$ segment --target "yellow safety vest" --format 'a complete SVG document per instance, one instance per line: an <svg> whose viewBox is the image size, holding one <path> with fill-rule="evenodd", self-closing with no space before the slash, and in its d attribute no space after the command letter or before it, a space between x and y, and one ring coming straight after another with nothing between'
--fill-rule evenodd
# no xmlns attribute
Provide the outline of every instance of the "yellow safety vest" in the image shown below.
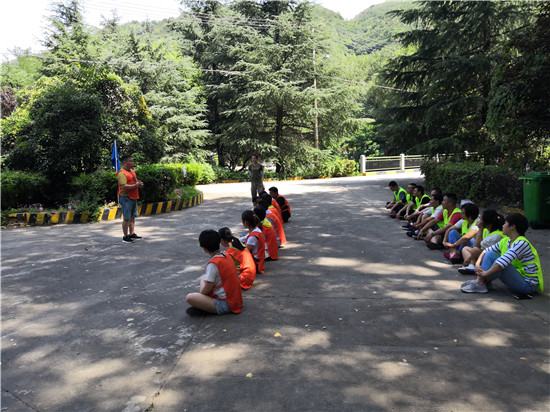
<svg viewBox="0 0 550 412"><path fill-rule="evenodd" d="M534 261L525 262L523 263L516 259L512 262L513 265L523 277L537 277L539 282L538 287L541 292L543 291L543 281L542 270L541 266L540 259L536 250L528 240L524 236L519 236L512 244L520 240L525 241L530 245L531 251L535 257ZM504 255L508 249L508 243L510 239L509 237L505 237L499 242L500 256ZM524 266L529 265L534 263L537 267L537 274L526 274L525 271Z"/></svg>

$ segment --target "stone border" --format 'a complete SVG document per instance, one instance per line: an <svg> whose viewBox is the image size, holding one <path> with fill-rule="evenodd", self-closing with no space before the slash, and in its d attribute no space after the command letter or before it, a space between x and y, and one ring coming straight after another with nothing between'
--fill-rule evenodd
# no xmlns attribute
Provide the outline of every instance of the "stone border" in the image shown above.
<svg viewBox="0 0 550 412"><path fill-rule="evenodd" d="M65 211L61 212L39 213L13 213L8 215L8 218L14 218L20 221L25 221L24 225L37 225L83 223L89 222L89 214L73 211ZM138 216L146 216L170 212L180 210L201 204L205 200L202 193L188 199L182 200L158 202L143 204L138 206ZM120 219L123 215L121 206L112 208L104 208L97 221Z"/></svg>

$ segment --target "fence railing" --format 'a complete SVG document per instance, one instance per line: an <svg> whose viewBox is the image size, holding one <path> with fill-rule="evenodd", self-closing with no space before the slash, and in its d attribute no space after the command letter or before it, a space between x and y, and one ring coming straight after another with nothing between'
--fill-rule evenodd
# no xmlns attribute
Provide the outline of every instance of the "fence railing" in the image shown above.
<svg viewBox="0 0 550 412"><path fill-rule="evenodd" d="M363 155L360 156L360 169L361 173L373 171L396 170L403 171L407 169L418 169L425 161L432 160L438 163L457 159L457 154L438 154L432 157L425 155L409 155L401 154L397 156L389 156L367 157ZM463 152L465 153L459 157L466 159L481 161L484 159L480 158L477 153Z"/></svg>
<svg viewBox="0 0 550 412"><path fill-rule="evenodd" d="M412 169L419 168L427 159L427 157L422 155L406 155L402 154L398 156L389 156L367 157L361 154L360 161L360 169L361 173L365 173L371 171L398 170L403 171L407 169Z"/></svg>

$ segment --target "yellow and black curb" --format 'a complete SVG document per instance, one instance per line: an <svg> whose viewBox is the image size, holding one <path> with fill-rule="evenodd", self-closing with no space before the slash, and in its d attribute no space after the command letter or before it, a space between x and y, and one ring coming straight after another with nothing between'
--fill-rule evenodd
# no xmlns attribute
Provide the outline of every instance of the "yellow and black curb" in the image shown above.
<svg viewBox="0 0 550 412"><path fill-rule="evenodd" d="M40 225L57 224L84 223L89 221L89 214L84 212L70 211L64 211L62 212L36 213L14 213L8 215L8 219L13 220L17 223L25 225ZM205 200L202 193L191 198L182 200L157 202L138 205L138 216L146 216L167 213L180 210L201 204ZM114 207L112 208L104 208L99 216L98 221L120 219L122 216L122 207Z"/></svg>

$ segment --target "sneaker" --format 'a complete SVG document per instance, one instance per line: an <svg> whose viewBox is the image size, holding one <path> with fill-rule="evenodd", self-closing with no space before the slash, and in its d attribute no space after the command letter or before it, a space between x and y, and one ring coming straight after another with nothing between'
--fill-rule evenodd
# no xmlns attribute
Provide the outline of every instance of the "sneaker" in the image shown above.
<svg viewBox="0 0 550 412"><path fill-rule="evenodd" d="M473 283L469 283L462 287L461 286L461 291L465 293L488 293L488 290L486 285L482 285L474 281Z"/></svg>
<svg viewBox="0 0 550 412"><path fill-rule="evenodd" d="M129 236L132 240L135 240L142 239L142 237L137 235L136 233L133 234Z"/></svg>
<svg viewBox="0 0 550 412"><path fill-rule="evenodd" d="M408 224L404 224L406 225L402 225L402 228L405 230L410 230L411 228L412 227Z"/></svg>
<svg viewBox="0 0 550 412"><path fill-rule="evenodd" d="M427 247L431 250L439 250L444 248L443 244L437 243L438 244L434 243L431 242L427 244Z"/></svg>
<svg viewBox="0 0 550 412"><path fill-rule="evenodd" d="M133 241L133 239L129 236L123 236L122 242L123 241L125 243L132 243Z"/></svg>
<svg viewBox="0 0 550 412"><path fill-rule="evenodd" d="M477 282L477 279L472 279L470 280L469 280L461 284L461 288L473 283Z"/></svg>
<svg viewBox="0 0 550 412"><path fill-rule="evenodd" d="M446 252L445 251L444 256L446 259L450 259L451 258L451 254L450 252Z"/></svg>
<svg viewBox="0 0 550 412"><path fill-rule="evenodd" d="M458 270L459 273L467 275L475 274L475 265L471 264L467 266L461 266Z"/></svg>
<svg viewBox="0 0 550 412"><path fill-rule="evenodd" d="M457 254L454 254L449 257L451 258L449 258L452 264L459 264L463 262L463 259L461 255Z"/></svg>
<svg viewBox="0 0 550 412"><path fill-rule="evenodd" d="M405 233L408 235L406 236L413 237L414 233L414 231L409 231Z"/></svg>

